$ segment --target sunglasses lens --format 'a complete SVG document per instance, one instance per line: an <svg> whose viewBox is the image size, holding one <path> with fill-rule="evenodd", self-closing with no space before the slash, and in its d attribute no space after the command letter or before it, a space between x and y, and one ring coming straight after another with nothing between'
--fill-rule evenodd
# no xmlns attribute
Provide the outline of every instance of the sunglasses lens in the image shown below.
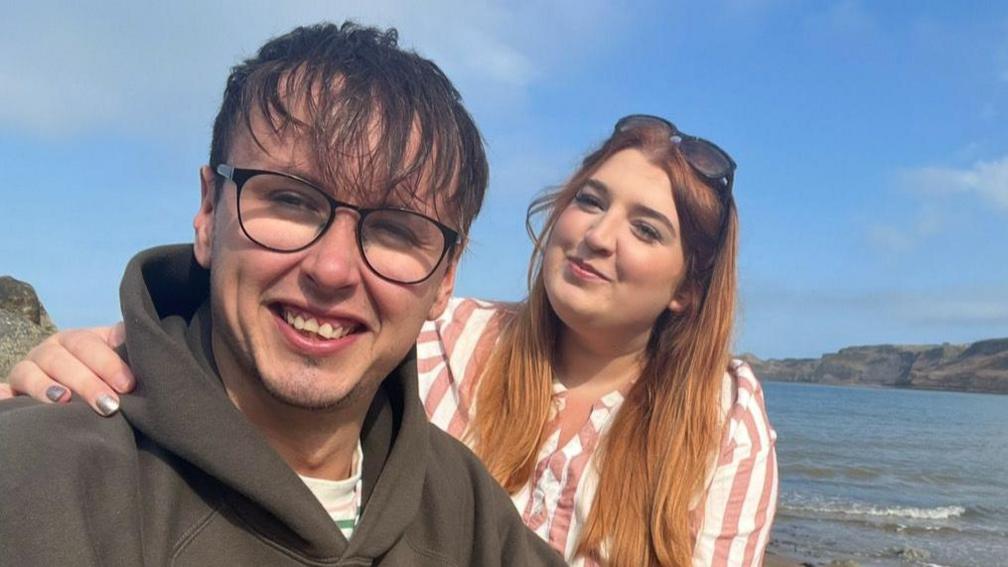
<svg viewBox="0 0 1008 567"><path fill-rule="evenodd" d="M668 129L671 125L666 121L659 118L646 115L632 115L623 118L616 124L616 131L624 131L640 127L653 127L657 126Z"/></svg>
<svg viewBox="0 0 1008 567"><path fill-rule="evenodd" d="M699 138L683 134L670 122L660 117L649 115L629 115L617 121L615 132L622 132L636 128L652 128L659 127L666 130L672 141L676 144L688 163L699 173L708 179L717 182L718 188L727 187L730 193L731 178L735 165L725 152L710 142Z"/></svg>
<svg viewBox="0 0 1008 567"><path fill-rule="evenodd" d="M680 144L680 150L689 163L702 174L713 179L724 177L731 171L731 164L726 155L707 142L702 140L686 138Z"/></svg>

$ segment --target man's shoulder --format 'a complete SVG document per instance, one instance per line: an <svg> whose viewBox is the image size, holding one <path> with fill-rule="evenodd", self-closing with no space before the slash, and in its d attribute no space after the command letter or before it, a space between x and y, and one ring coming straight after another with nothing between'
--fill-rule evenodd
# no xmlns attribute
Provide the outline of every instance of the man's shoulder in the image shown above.
<svg viewBox="0 0 1008 567"><path fill-rule="evenodd" d="M69 565L136 564L139 557L137 482L137 452L133 432L123 416L100 417L84 403L54 404L33 403L26 400L4 400L0 406L0 489L4 502L0 509L0 539L12 545L0 545L0 565Z"/></svg>
<svg viewBox="0 0 1008 567"><path fill-rule="evenodd" d="M119 427L117 422L124 422L120 413L108 418L100 416L85 403L76 399L68 403L57 404L40 402L27 396L19 396L0 401L0 421L7 427L29 427L35 424L44 424L51 427L64 427L69 430L88 429L100 430ZM2 439L8 441L7 436Z"/></svg>
<svg viewBox="0 0 1008 567"><path fill-rule="evenodd" d="M65 404L46 404L20 397L0 402L0 454L5 455L0 461L0 468L8 472L14 469L38 472L44 470L46 475L73 474L77 462L108 463L124 457L135 444L132 430L121 413L110 417L100 417L85 403L76 401Z"/></svg>
<svg viewBox="0 0 1008 567"><path fill-rule="evenodd" d="M430 454L428 460L426 489L428 498L434 500L426 510L441 510L450 502L452 517L466 527L461 529L474 539L472 563L483 565L564 565L561 556L525 527L510 497L488 472L478 457L463 443L435 426L430 425Z"/></svg>
<svg viewBox="0 0 1008 567"><path fill-rule="evenodd" d="M486 471L478 457L462 442L433 424L428 424L432 462L435 466L445 469L446 473L473 477L478 480L492 479Z"/></svg>
<svg viewBox="0 0 1008 567"><path fill-rule="evenodd" d="M506 510L513 510L513 505L507 494L489 473L479 458L463 443L434 425L429 425L430 451L427 461L427 489L437 493L444 491L456 498L459 504L468 503L472 506L478 499L488 510L492 507L486 505L491 502Z"/></svg>

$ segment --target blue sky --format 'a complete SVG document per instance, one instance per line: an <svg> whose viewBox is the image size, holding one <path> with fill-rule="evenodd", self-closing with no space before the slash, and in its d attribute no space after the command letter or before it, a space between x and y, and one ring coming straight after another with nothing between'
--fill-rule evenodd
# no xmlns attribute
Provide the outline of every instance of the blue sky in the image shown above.
<svg viewBox="0 0 1008 567"><path fill-rule="evenodd" d="M717 141L739 162L735 193L742 221L740 271L742 298L735 350L767 357L814 356L853 344L965 342L1008 334L1008 6L993 2L803 2L782 0L604 3L588 0L551 3L441 2L246 2L104 2L85 8L74 2L42 1L5 6L0 33L0 272L32 282L59 326L97 325L118 319L118 280L130 255L150 245L191 240L191 218L199 200L197 169L206 159L211 124L228 69L266 40L299 24L344 19L399 28L401 43L438 62L460 89L488 143L492 172L490 193L460 275L458 292L481 297L522 298L529 247L523 229L525 206L538 191L561 182L622 115L641 112L665 115L686 131Z"/></svg>

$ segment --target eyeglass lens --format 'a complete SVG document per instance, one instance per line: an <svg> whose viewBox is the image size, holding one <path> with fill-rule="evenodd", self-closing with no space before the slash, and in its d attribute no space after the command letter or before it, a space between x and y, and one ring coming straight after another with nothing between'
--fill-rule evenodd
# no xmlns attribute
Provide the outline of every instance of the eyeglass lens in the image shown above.
<svg viewBox="0 0 1008 567"><path fill-rule="evenodd" d="M312 244L330 224L330 217L336 214L329 201L317 188L280 175L260 174L249 178L243 185L239 200L239 213L243 229L252 240L265 247L280 251L295 251ZM411 211L391 209L379 209L365 211L357 224L359 240L365 261L379 276L406 284L423 280L433 272L444 254L447 245L444 233L432 220Z"/></svg>

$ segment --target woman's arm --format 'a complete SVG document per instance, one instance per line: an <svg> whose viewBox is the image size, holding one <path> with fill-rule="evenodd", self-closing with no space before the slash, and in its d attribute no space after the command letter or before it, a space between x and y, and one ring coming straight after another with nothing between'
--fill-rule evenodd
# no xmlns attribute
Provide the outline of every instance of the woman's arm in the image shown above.
<svg viewBox="0 0 1008 567"><path fill-rule="evenodd" d="M126 363L112 350L124 341L124 325L120 323L115 326L63 331L51 336L30 352L25 359L14 366L8 378L10 388L0 384L0 399L25 394L44 402L65 403L75 394L102 415L110 415L118 409L118 393L130 392L135 387L135 379ZM447 364L457 343L464 351L454 355L458 373L456 386L470 387L494 341L503 318L510 317L515 305L455 298L440 319L425 324L418 341L421 395L433 413L437 401L426 399L430 389L443 387L451 377ZM453 433L461 434L456 418L452 427L447 422L439 425Z"/></svg>
<svg viewBox="0 0 1008 567"><path fill-rule="evenodd" d="M727 421L717 461L706 492L695 513L698 529L692 564L696 567L761 566L776 508L778 481L775 446L776 435L767 418L762 389L747 364L734 366L731 372L735 395L727 416Z"/></svg>
<svg viewBox="0 0 1008 567"><path fill-rule="evenodd" d="M26 358L13 367L8 378L10 388L0 391L0 398L21 394L26 394L44 402L65 403L71 399L71 391L82 398L101 415L110 415L118 409L118 394L130 391L135 385L135 380L129 368L113 349L124 341L124 326L120 323L111 327L107 327L62 331L48 338L29 352Z"/></svg>

